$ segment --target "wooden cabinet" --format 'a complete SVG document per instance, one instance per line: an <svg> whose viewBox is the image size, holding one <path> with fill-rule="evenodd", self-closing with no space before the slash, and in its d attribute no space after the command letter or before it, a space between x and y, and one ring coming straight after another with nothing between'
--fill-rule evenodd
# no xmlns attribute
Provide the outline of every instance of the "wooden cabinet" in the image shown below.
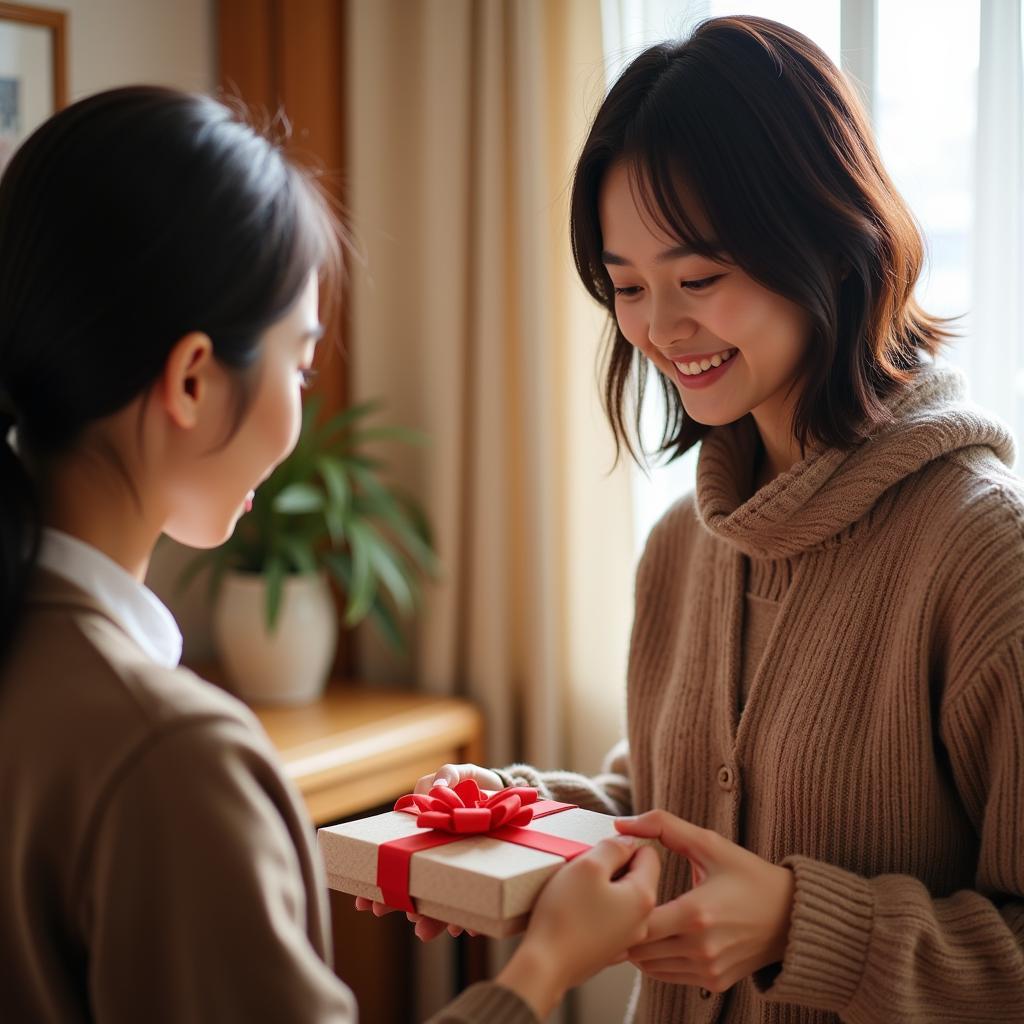
<svg viewBox="0 0 1024 1024"><path fill-rule="evenodd" d="M332 681L321 700L302 707L254 709L280 755L287 775L294 781L305 800L314 821L318 825L361 814L391 801L409 790L418 778L443 763L481 760L482 729L479 711L466 701L398 690L383 690Z"/></svg>

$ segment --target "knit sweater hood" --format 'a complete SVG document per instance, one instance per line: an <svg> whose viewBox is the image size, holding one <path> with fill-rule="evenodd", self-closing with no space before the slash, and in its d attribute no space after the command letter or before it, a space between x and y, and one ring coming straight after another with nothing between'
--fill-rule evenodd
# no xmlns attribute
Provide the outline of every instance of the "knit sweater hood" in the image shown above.
<svg viewBox="0 0 1024 1024"><path fill-rule="evenodd" d="M696 498L698 515L709 531L750 557L761 559L788 558L835 541L849 533L890 489L935 460L967 448L985 447L1009 467L1014 461L1014 439L1003 424L966 400L966 384L961 372L945 364L927 364L910 385L888 401L893 420L852 449L820 448L748 498L759 439L752 415L709 432L702 443L698 461Z"/></svg>

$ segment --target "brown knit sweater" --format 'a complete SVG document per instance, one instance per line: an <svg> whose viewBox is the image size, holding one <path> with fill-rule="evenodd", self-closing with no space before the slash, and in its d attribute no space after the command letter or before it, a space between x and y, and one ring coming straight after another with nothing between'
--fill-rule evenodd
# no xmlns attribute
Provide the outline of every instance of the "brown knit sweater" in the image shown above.
<svg viewBox="0 0 1024 1024"><path fill-rule="evenodd" d="M962 377L953 370L930 366L890 404L896 421L851 452L821 450L747 499L757 438L751 418L712 431L702 444L696 494L676 504L653 530L638 571L628 683L628 739L597 778L512 766L504 777L544 786L553 796L614 814L662 808L717 831L796 874L795 899L784 963L767 991L748 978L721 996L643 979L636 1012L639 1022L782 1022L797 1024L1024 1020L1024 485L1008 470L1014 446L1003 427L963 401ZM739 698L747 562L759 581L779 580L779 609L740 715ZM672 899L690 885L686 863L670 855L662 877L661 900Z"/></svg>

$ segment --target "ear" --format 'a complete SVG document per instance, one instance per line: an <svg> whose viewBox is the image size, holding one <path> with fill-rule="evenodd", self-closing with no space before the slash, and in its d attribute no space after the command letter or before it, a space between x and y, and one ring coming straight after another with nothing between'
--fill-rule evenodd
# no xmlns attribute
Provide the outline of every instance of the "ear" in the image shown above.
<svg viewBox="0 0 1024 1024"><path fill-rule="evenodd" d="M164 407L171 420L180 428L189 429L194 428L199 418L199 406L212 384L212 375L215 371L215 360L212 342L205 333L193 332L182 337L174 346L167 358L160 384L160 392Z"/></svg>

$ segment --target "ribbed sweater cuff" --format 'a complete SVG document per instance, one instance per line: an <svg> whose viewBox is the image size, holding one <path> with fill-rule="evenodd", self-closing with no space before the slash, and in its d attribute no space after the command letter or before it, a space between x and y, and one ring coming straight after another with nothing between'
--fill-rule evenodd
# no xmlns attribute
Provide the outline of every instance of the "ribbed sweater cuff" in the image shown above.
<svg viewBox="0 0 1024 1024"><path fill-rule="evenodd" d="M493 982L480 982L469 987L443 1010L431 1018L428 1024L496 1024L538 1024L538 1019L530 1007L512 990Z"/></svg>
<svg viewBox="0 0 1024 1024"><path fill-rule="evenodd" d="M529 765L516 763L501 769L493 769L506 787L520 785L538 789L542 799L551 799L551 792L542 779L537 769Z"/></svg>
<svg viewBox="0 0 1024 1024"><path fill-rule="evenodd" d="M781 970L772 981L766 975L755 975L755 985L769 1001L792 1003L842 1014L852 1001L861 981L867 960L874 916L873 893L867 881L845 870L808 858L796 856L783 860L782 865L791 869L795 877L794 899L787 945Z"/></svg>

